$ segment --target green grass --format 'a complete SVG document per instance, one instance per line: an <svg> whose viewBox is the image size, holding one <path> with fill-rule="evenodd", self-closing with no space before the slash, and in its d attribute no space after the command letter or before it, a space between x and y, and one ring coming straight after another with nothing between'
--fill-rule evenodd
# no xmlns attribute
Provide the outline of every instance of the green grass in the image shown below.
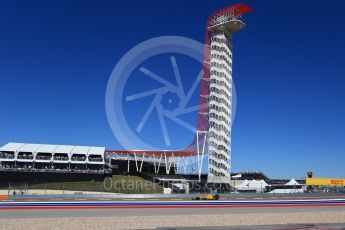
<svg viewBox="0 0 345 230"><path fill-rule="evenodd" d="M125 193L129 194L142 193L162 193L164 189L160 185L153 183L142 178L137 176L129 176L113 175L112 177L108 177L103 181L94 181L72 182L58 182L36 183L30 183L26 185L29 190L36 189L59 190L84 191L107 192L118 193Z"/></svg>

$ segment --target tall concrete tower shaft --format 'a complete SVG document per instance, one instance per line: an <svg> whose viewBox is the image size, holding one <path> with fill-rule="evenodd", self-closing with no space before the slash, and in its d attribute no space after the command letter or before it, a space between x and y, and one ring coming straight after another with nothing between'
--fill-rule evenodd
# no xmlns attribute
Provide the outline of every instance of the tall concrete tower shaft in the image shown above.
<svg viewBox="0 0 345 230"><path fill-rule="evenodd" d="M234 33L242 29L245 25L240 16L252 9L245 5L240 4L223 9L210 16L208 20L207 29L207 36L209 52L208 62L209 74L208 83L209 87L208 92L208 177L208 183L230 183L231 157L231 137L232 103L232 44L231 39Z"/></svg>

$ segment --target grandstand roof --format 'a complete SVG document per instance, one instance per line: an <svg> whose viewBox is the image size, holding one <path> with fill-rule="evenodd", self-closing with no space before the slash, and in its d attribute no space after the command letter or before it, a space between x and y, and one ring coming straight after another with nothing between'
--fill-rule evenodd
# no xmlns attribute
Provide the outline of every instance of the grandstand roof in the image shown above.
<svg viewBox="0 0 345 230"><path fill-rule="evenodd" d="M63 145L59 145L55 151L55 153L69 153L73 150L74 146Z"/></svg>
<svg viewBox="0 0 345 230"><path fill-rule="evenodd" d="M0 151L11 151L16 152L14 151L23 152L31 152L52 153L57 153L76 154L80 154L91 155L89 154L98 155L103 155L105 151L105 147L83 146L79 146L57 145L37 144L23 143L9 143L1 147L0 146Z"/></svg>
<svg viewBox="0 0 345 230"><path fill-rule="evenodd" d="M105 148L101 147L90 147L90 149L88 153L90 155L103 155L105 151Z"/></svg>
<svg viewBox="0 0 345 230"><path fill-rule="evenodd" d="M16 151L21 148L21 147L25 145L24 143L10 143L6 144L7 145L1 147L0 150L1 151Z"/></svg>
<svg viewBox="0 0 345 230"><path fill-rule="evenodd" d="M37 152L46 153L53 153L56 149L58 146L56 145L41 145L37 151Z"/></svg>
<svg viewBox="0 0 345 230"><path fill-rule="evenodd" d="M88 154L90 147L84 146L75 146L71 152L73 154Z"/></svg>

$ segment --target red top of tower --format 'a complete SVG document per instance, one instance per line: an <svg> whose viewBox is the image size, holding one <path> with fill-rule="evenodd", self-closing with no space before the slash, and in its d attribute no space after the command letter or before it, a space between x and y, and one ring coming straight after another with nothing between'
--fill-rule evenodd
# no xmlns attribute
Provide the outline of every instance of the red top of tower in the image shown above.
<svg viewBox="0 0 345 230"><path fill-rule="evenodd" d="M209 18L214 17L220 16L225 13L228 12L233 12L233 16L236 17L238 17L251 12L254 10L252 8L245 4L237 4L235 5L229 6L221 9L217 11L211 15L210 14Z"/></svg>

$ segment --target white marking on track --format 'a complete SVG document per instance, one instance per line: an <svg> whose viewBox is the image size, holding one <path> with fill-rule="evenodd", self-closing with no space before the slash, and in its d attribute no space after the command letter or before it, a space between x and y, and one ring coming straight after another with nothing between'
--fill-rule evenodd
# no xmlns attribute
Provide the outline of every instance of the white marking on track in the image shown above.
<svg viewBox="0 0 345 230"><path fill-rule="evenodd" d="M121 200L128 201L135 201L137 199L123 199Z"/></svg>
<svg viewBox="0 0 345 230"><path fill-rule="evenodd" d="M105 198L101 198L103 199L99 199L97 200L104 201L109 201L113 199Z"/></svg>
<svg viewBox="0 0 345 230"><path fill-rule="evenodd" d="M86 201L88 199L75 199L73 200L82 201Z"/></svg>
<svg viewBox="0 0 345 230"><path fill-rule="evenodd" d="M156 201L160 199L158 199L146 199L150 201Z"/></svg>
<svg viewBox="0 0 345 230"><path fill-rule="evenodd" d="M169 199L172 201L179 201L183 199L181 199Z"/></svg>

